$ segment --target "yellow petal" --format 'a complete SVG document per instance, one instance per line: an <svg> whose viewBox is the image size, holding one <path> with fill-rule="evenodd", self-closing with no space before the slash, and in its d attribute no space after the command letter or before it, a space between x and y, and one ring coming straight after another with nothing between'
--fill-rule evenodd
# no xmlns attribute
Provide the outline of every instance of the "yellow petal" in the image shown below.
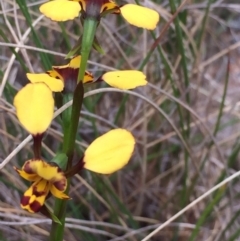
<svg viewBox="0 0 240 241"><path fill-rule="evenodd" d="M151 30L155 29L157 24L159 20L159 14L154 10L148 8L133 4L126 4L120 8L122 16L124 17L126 21L135 26Z"/></svg>
<svg viewBox="0 0 240 241"><path fill-rule="evenodd" d="M81 60L81 56L79 56L81 55L77 56L71 59L70 64L69 62L69 66L70 68L79 69ZM86 71L85 70L84 80L83 78L83 83L85 83L92 82L93 80L93 76L90 72Z"/></svg>
<svg viewBox="0 0 240 241"><path fill-rule="evenodd" d="M93 82L94 79L92 74L90 72L86 71L85 72L84 79L83 80L83 84Z"/></svg>
<svg viewBox="0 0 240 241"><path fill-rule="evenodd" d="M50 186L48 182L44 180L39 180L41 181L36 182L32 185L30 187L24 194L24 195L21 200L21 206L22 208L27 210L32 213L38 212L43 205L47 196L49 192Z"/></svg>
<svg viewBox="0 0 240 241"><path fill-rule="evenodd" d="M26 167L33 173L35 173L40 177L45 180L49 181L49 182L53 183L57 182L56 186L60 187L57 189L64 191L65 191L67 183L66 177L65 177L63 172L62 171L59 167L46 162L42 160L38 160L34 159L28 161L28 165L26 164L23 166L25 167L24 169L25 171Z"/></svg>
<svg viewBox="0 0 240 241"><path fill-rule="evenodd" d="M79 55L74 57L73 57L68 64L64 65L57 66L53 66L53 70L55 68L60 69L64 69L69 67L72 68L76 69L79 68L81 60L81 56Z"/></svg>
<svg viewBox="0 0 240 241"><path fill-rule="evenodd" d="M50 191L52 194L54 196L60 199L70 199L70 197L63 192L58 190L54 185L51 185Z"/></svg>
<svg viewBox="0 0 240 241"><path fill-rule="evenodd" d="M81 58L80 54L79 56L77 56L71 59L70 64L69 62L69 67L74 68L79 68L80 66Z"/></svg>
<svg viewBox="0 0 240 241"><path fill-rule="evenodd" d="M102 77L103 80L108 84L113 87L125 90L130 89L137 88L135 87L143 86L147 84L146 77L141 71L131 70L126 70L122 71L112 71L105 73Z"/></svg>
<svg viewBox="0 0 240 241"><path fill-rule="evenodd" d="M58 74L64 81L68 81L68 79L75 80L77 83L78 74L78 70L80 66L81 58L81 56L79 55L73 58L72 58L69 64L60 66L53 66L53 71L49 71L47 72L50 76L54 77L54 75ZM86 71L85 71L85 73L83 81L84 85L86 83L93 82L94 79L92 74L90 72ZM52 73L55 72L57 73Z"/></svg>
<svg viewBox="0 0 240 241"><path fill-rule="evenodd" d="M53 117L54 107L54 100L52 94L52 92L45 84L41 83L32 84L28 84L18 92L14 99L14 105L16 109L16 113L18 118L20 122L25 128L29 132L34 135L45 132L51 122Z"/></svg>
<svg viewBox="0 0 240 241"><path fill-rule="evenodd" d="M78 17L81 8L79 3L75 1L61 0L55 0L46 3L40 6L40 12L46 16L47 17L54 21L64 21L71 20L77 17Z"/></svg>
<svg viewBox="0 0 240 241"><path fill-rule="evenodd" d="M47 71L46 73L53 77L60 76L54 69L57 68L58 69L62 69L70 67L69 66L69 64L65 64L67 65L56 66L52 66L53 70Z"/></svg>
<svg viewBox="0 0 240 241"><path fill-rule="evenodd" d="M15 166L14 168L20 176L26 180L34 182L39 180L39 176L36 174L30 174L26 172L23 170L17 169Z"/></svg>
<svg viewBox="0 0 240 241"><path fill-rule="evenodd" d="M93 141L87 149L84 155L84 159L83 160L84 164L84 168L98 173L105 174L110 174L120 169L127 164L133 152L134 148L135 142L134 138L130 132L124 129L116 129L110 131Z"/></svg>
<svg viewBox="0 0 240 241"><path fill-rule="evenodd" d="M54 71L48 71L51 72L51 75L47 73L34 74L32 73L27 73L27 77L30 81L32 83L44 83L54 92L61 92L63 90L64 86L63 82L60 78L59 80L60 77L58 77L57 73L53 74L52 72L57 72L53 70Z"/></svg>
<svg viewBox="0 0 240 241"><path fill-rule="evenodd" d="M50 70L46 71L46 74L53 78L60 80L64 81L63 80L63 77L56 71L53 69L54 70Z"/></svg>
<svg viewBox="0 0 240 241"><path fill-rule="evenodd" d="M110 0L106 1L105 2L102 6L100 11L101 13L109 10L116 10L113 12L117 14L120 13L118 5L114 2Z"/></svg>

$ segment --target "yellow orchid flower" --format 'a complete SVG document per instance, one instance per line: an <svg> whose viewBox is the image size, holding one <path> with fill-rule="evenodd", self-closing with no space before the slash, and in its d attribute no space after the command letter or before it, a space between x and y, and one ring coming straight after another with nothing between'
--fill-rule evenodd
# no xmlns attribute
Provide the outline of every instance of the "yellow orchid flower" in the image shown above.
<svg viewBox="0 0 240 241"><path fill-rule="evenodd" d="M154 10L148 8L133 4L126 4L122 6L118 6L114 1L110 0L54 0L46 3L40 6L40 12L46 16L54 21L64 21L71 20L79 16L80 10L84 19L86 16L95 18L99 20L103 16L108 13L121 14L126 21L135 26L144 28L152 30L155 29L157 24L159 20L159 14Z"/></svg>
<svg viewBox="0 0 240 241"><path fill-rule="evenodd" d="M45 201L49 193L56 197L60 199L70 199L64 192L67 186L67 180L64 174L60 168L52 165L42 160L37 160L33 159L25 162L21 170L15 167L15 169L21 177L31 182L33 182L29 189L25 192L21 200L21 207L27 210L32 213L38 212L44 204Z"/></svg>
<svg viewBox="0 0 240 241"><path fill-rule="evenodd" d="M124 129L114 129L95 139L86 150L82 159L72 170L65 175L59 167L39 159L33 159L26 161L21 169L14 167L15 169L21 177L33 183L25 192L21 200L21 207L32 213L38 212L44 204L44 203L50 192L54 196L60 199L69 199L69 197L64 193L67 186L67 180L66 176L72 176L77 173L83 168L87 169L94 172L102 174L110 174L124 167L128 162L134 150L135 140L132 134L128 131Z"/></svg>
<svg viewBox="0 0 240 241"><path fill-rule="evenodd" d="M36 74L32 73L28 73L27 76L32 83L43 82L48 85L51 90L55 92L61 91L63 87L61 84L64 83L64 87L69 89L70 88L75 88L77 84L77 79L81 58L81 56L76 56L71 60L69 64L61 66L53 66L53 69L44 73ZM100 81L104 81L109 85L115 88L124 90L133 89L140 86L144 86L147 84L146 77L141 71L133 70L121 70L119 71L111 71L104 74L96 80L96 82ZM86 71L83 81L83 84L94 82L93 76L90 72Z"/></svg>
<svg viewBox="0 0 240 241"><path fill-rule="evenodd" d="M141 71L133 70L122 70L118 71L111 71L106 73L95 81L99 81L103 80L104 81L111 86L116 88L125 90L129 89L133 89L137 87L146 85L147 84L146 77ZM81 56L77 56L72 59L68 65L60 66L53 66L53 71L48 71L47 73L52 77L54 77L58 79L65 79L69 78L71 80L76 80L79 69L81 58ZM94 81L93 76L90 72L86 71L85 74L83 81L83 84L90 83Z"/></svg>
<svg viewBox="0 0 240 241"><path fill-rule="evenodd" d="M124 167L128 162L134 150L135 140L132 134L128 131L124 129L115 129L108 132L94 140L85 151L83 159L82 158L83 164L83 168L87 169L94 172L102 174L110 174Z"/></svg>
<svg viewBox="0 0 240 241"><path fill-rule="evenodd" d="M16 113L19 120L25 129L33 135L37 135L42 133L46 131L50 124L52 120L54 111L54 100L52 94L52 92L48 86L44 83L34 83L36 84L29 83L24 87L20 90L14 98L14 105L16 109Z"/></svg>
<svg viewBox="0 0 240 241"><path fill-rule="evenodd" d="M81 57L77 56L70 61L69 64L61 66L53 66L53 69L44 73L34 74L36 73L28 73L27 76L31 83L22 88L17 94L14 99L14 104L17 116L20 122L28 132L34 135L40 134L46 131L52 121L54 108L54 100L51 92L59 92L65 89L73 92L77 84L77 78ZM111 86L116 88L125 90L147 85L146 76L141 71L131 70L123 70L121 71L111 71L102 75L97 81L104 81ZM83 83L88 83L93 82L93 75L89 72L86 71L84 78Z"/></svg>
<svg viewBox="0 0 240 241"><path fill-rule="evenodd" d="M70 62L68 64L60 66L54 66L53 65L52 70L50 70L45 73L28 73L27 76L31 83L44 83L54 92L59 92L63 90L63 89L71 91L69 92L73 92L77 84L78 73L81 59L81 56L77 56L73 58L72 58ZM93 81L93 76L90 72L86 71L84 76L83 83L89 83Z"/></svg>

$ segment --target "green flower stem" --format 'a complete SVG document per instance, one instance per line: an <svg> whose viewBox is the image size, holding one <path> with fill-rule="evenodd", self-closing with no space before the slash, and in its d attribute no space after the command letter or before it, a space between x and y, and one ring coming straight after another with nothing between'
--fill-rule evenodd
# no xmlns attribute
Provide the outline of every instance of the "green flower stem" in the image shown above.
<svg viewBox="0 0 240 241"><path fill-rule="evenodd" d="M72 161L75 144L75 142L80 114L83 98L84 91L82 82L80 82L74 92L73 98L73 102L71 110L71 114L69 114L69 109L63 116L63 126L64 134L63 151L67 154L68 160L66 171L72 166ZM66 211L67 200L56 199L55 204L54 210L54 214L58 219L62 223L60 224L52 221L52 223L49 241L62 241L64 232L65 221ZM67 195L69 192L70 177L68 180L67 190L65 192ZM66 98L67 100L71 94L67 94Z"/></svg>
<svg viewBox="0 0 240 241"><path fill-rule="evenodd" d="M74 92L73 99L73 103L71 109L70 122L67 122L68 126L65 126L64 135L63 151L65 152L69 159L70 158L71 158L73 154L75 145L75 141L78 127L79 118L83 100L84 92L84 90L82 82L79 82ZM66 139L65 137L66 134Z"/></svg>
<svg viewBox="0 0 240 241"><path fill-rule="evenodd" d="M91 50L96 30L98 22L94 19L85 19L83 29L83 33L81 53L82 58L78 75L78 84L74 92L73 98L73 102L71 111L71 115L67 114L64 118L69 118L69 120L65 119L65 124L69 122L70 123L68 126L64 125L64 138L63 149L66 154L68 158L68 162L66 172L70 169L72 165L72 159L75 145L75 141L77 132L81 108L83 100L84 91L82 81L84 77L87 65L88 58ZM65 223L66 209L67 201L65 200L56 199L54 210L54 215L61 221L61 225L53 221L52 223L50 235L49 240L52 241L62 241L63 239L64 229ZM68 185L67 189L65 193L68 194L69 190L70 179L68 179Z"/></svg>
<svg viewBox="0 0 240 241"><path fill-rule="evenodd" d="M52 222L51 230L50 232L49 241L62 241L63 239L63 238L65 223L66 209L67 201L65 200L56 199L55 203L54 212L54 216L56 216L60 222L61 223L54 222L54 219ZM68 193L69 191L69 178L68 181L68 185L66 190L65 193Z"/></svg>
<svg viewBox="0 0 240 241"><path fill-rule="evenodd" d="M84 20L83 31L82 41L81 48L81 60L80 67L78 75L78 82L83 81L84 76L87 65L87 63L92 46L96 30L98 23L99 22L92 18L88 18Z"/></svg>
<svg viewBox="0 0 240 241"><path fill-rule="evenodd" d="M63 152L69 157L67 154L68 154L68 150L70 155L71 149L69 152L68 148L68 144L70 140L70 135L71 119L73 108L73 104L72 106L66 109L62 114L62 122L63 134ZM63 104L65 104L70 101L73 100L73 93L65 93L63 97Z"/></svg>

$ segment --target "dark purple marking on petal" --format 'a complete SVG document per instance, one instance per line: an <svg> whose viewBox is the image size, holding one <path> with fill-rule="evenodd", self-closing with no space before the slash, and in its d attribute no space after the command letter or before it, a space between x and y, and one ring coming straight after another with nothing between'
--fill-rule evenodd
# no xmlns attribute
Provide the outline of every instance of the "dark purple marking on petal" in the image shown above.
<svg viewBox="0 0 240 241"><path fill-rule="evenodd" d="M60 74L64 80L64 82L68 81L69 79L77 83L78 72L79 68L73 68L69 67L63 68L53 67L53 68L57 73L58 71L59 76Z"/></svg>
<svg viewBox="0 0 240 241"><path fill-rule="evenodd" d="M30 196L23 196L21 199L21 205L23 206L27 206L29 204Z"/></svg>
<svg viewBox="0 0 240 241"><path fill-rule="evenodd" d="M60 191L64 191L66 188L66 180L64 177L64 179L57 181L56 181L52 184Z"/></svg>
<svg viewBox="0 0 240 241"><path fill-rule="evenodd" d="M54 70L60 75L61 75L64 81L64 92L65 90L68 94L70 91L70 93L74 92L75 89L77 85L78 72L79 68L69 68L71 67L61 68L53 67Z"/></svg>
<svg viewBox="0 0 240 241"><path fill-rule="evenodd" d="M41 208L42 206L39 202L35 200L34 202L29 205L30 209L34 212L38 212Z"/></svg>
<svg viewBox="0 0 240 241"><path fill-rule="evenodd" d="M32 190L33 195L37 196L35 197L46 196L46 191L38 191L37 189L37 185L36 185L34 186L33 187L33 192ZM49 185L49 184L50 183L46 184Z"/></svg>
<svg viewBox="0 0 240 241"><path fill-rule="evenodd" d="M24 165L23 171L24 171L29 174L35 174L35 171L34 173L30 165L32 163L30 162L34 160L29 160L31 161L27 161Z"/></svg>

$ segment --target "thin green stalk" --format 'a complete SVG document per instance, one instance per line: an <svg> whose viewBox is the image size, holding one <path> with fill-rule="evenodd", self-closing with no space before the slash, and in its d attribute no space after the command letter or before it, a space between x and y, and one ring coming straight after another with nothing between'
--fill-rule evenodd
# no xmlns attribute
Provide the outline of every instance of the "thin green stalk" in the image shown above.
<svg viewBox="0 0 240 241"><path fill-rule="evenodd" d="M71 115L69 116L70 124L69 126L64 128L64 136L67 135L64 139L63 147L64 151L68 157L68 163L66 171L72 166L72 159L75 146L75 142L80 114L83 98L84 91L83 84L79 82L83 80L87 64L88 59L92 46L98 22L94 19L85 19L83 29L83 33L81 53L82 58L78 75L78 85L74 92L73 98L73 102L72 106ZM52 224L49 241L62 241L63 239L64 230L66 213L66 209L67 201L65 200L61 200L57 199L55 203L54 211L54 215L61 221L61 225L53 221ZM69 190L70 179L68 179L68 185L67 189L65 193L68 194Z"/></svg>
<svg viewBox="0 0 240 241"><path fill-rule="evenodd" d="M215 126L213 133L214 138L217 134L219 130L222 116L227 91L229 79L229 62L228 65L225 81L223 93L221 100L221 102L219 112ZM204 167L206 162L207 161L209 156L209 152L212 147L214 143L212 140L207 147L209 151L207 152L203 158L203 160L199 169L199 171L203 170ZM198 173L195 178L192 180L192 184L190 188L188 189L190 190L189 193L191 193L199 177ZM218 183L222 180L226 173L227 168L225 168L217 182ZM197 228L193 230L191 237L195 237L200 230L201 229ZM201 216L198 221L201 219L202 224L208 216L204 215L206 216ZM233 160L235 160L235 153L238 153L239 151L239 146L236 150L236 151L237 152L233 151ZM229 158L230 162L231 162L232 158L231 155ZM228 163L225 167L229 166L229 161ZM189 239L192 240L194 239Z"/></svg>
<svg viewBox="0 0 240 241"><path fill-rule="evenodd" d="M31 17L29 13L29 9L26 3L26 0L16 0L17 3L25 18L27 23L31 29L32 36L36 46L40 48L44 48L43 47L42 43L35 29L32 25L32 21ZM39 55L45 70L47 70L51 68L51 62L48 54L47 54L43 52L39 52Z"/></svg>
<svg viewBox="0 0 240 241"><path fill-rule="evenodd" d="M189 83L189 79L187 65L187 61L184 48L182 32L179 21L179 17L177 15L174 21L176 33L177 43L179 51L181 55L181 63L183 71L184 79L185 86L187 90L186 96L186 100L189 105L190 101L190 96L188 91ZM189 135L190 125L190 113L188 112L186 113L187 129L185 130L183 130L183 135L186 139ZM176 11L176 7L174 1L175 0L169 0L171 11L174 14Z"/></svg>
<svg viewBox="0 0 240 241"><path fill-rule="evenodd" d="M221 233L218 240L226 240L225 233L226 235L226 233L231 227L239 217L240 213L240 210L238 210L230 220L226 226Z"/></svg>
<svg viewBox="0 0 240 241"><path fill-rule="evenodd" d="M189 85L189 79L187 65L187 61L184 48L182 31L180 25L179 16L177 16L174 20L175 29L178 48L179 51L181 56L181 64L183 72L184 80L185 87L187 91L186 94L186 101L189 105L190 101L190 96L188 91ZM184 160L185 164L184 171L184 178L183 189L181 193L181 198L180 207L184 207L186 203L188 198L187 187L188 169L189 155L187 151L185 149L184 154ZM182 130L183 136L186 141L189 136L190 132L190 114L187 110L186 115L186 127L188 128ZM171 9L172 14L174 14L177 10L176 11L175 1L173 0L169 0L169 4ZM176 234L175 232L174 239L176 239L177 232Z"/></svg>
<svg viewBox="0 0 240 241"><path fill-rule="evenodd" d="M174 20L174 22L176 30L176 35L178 47L179 51L181 55L181 63L183 71L185 85L186 89L188 89L189 85L189 79L188 75L187 62L185 54L185 48L184 50L182 31L180 27L179 19L178 15ZM181 206L184 206L187 200L187 192L186 181L188 174L188 153L189 152L185 151L184 156L185 161L184 180L184 187L182 195L182 199ZM188 111L186 114L187 129L185 130L181 130L183 131L183 135L186 140L189 135L190 125L190 114ZM175 0L169 0L170 7L173 14L176 12L176 7L174 1ZM189 105L190 102L190 96L187 90L186 97L186 100Z"/></svg>
<svg viewBox="0 0 240 241"><path fill-rule="evenodd" d="M14 50L16 49L12 47L9 47L9 48L11 51L15 56L17 60L18 61L25 72L29 72L29 69L28 68L20 56L20 54ZM0 27L0 35L6 43L10 43L10 42L7 36Z"/></svg>
<svg viewBox="0 0 240 241"><path fill-rule="evenodd" d="M217 190L215 195L214 196L213 200L208 204L201 214L201 215L198 220L194 229L188 241L192 241L196 240L198 234L201 229L202 225L203 225L207 218L209 218L211 213L214 209L214 208L219 202L223 196L223 195L225 191L225 187L223 187L218 190Z"/></svg>
<svg viewBox="0 0 240 241"><path fill-rule="evenodd" d="M66 31L66 29L63 22L59 22L59 25L61 29L63 38L64 38L66 44L68 49L71 49L71 44L69 36Z"/></svg>
<svg viewBox="0 0 240 241"><path fill-rule="evenodd" d="M230 241L238 240L240 235L240 229L236 229L238 230L227 240Z"/></svg>
<svg viewBox="0 0 240 241"><path fill-rule="evenodd" d="M210 7L213 2L213 0L209 0L206 8L204 17L202 23L202 27L200 31L199 37L196 41L196 43L198 50L200 50L202 41L203 39L204 34L206 26L206 25L208 18Z"/></svg>
<svg viewBox="0 0 240 241"><path fill-rule="evenodd" d="M78 82L83 80L85 74L86 66L87 68L87 63L92 46L96 30L98 23L95 19L89 18L91 19L87 19L84 21L83 30L82 44L81 53L81 60L80 67L78 75Z"/></svg>
<svg viewBox="0 0 240 241"><path fill-rule="evenodd" d="M63 149L64 152L70 159L73 154L75 145L75 141L77 132L79 119L80 115L81 108L83 100L84 91L82 83L79 83L76 88L74 92L73 99L73 103L72 105L69 125L65 128L64 133L64 137L66 134L67 138L64 138Z"/></svg>
<svg viewBox="0 0 240 241"><path fill-rule="evenodd" d="M213 134L215 137L219 129L222 116L224 106L227 92L229 80L229 75L230 71L229 70L230 61L228 58L228 63L226 76L225 81L223 95L221 101L219 112L216 124L214 130Z"/></svg>

